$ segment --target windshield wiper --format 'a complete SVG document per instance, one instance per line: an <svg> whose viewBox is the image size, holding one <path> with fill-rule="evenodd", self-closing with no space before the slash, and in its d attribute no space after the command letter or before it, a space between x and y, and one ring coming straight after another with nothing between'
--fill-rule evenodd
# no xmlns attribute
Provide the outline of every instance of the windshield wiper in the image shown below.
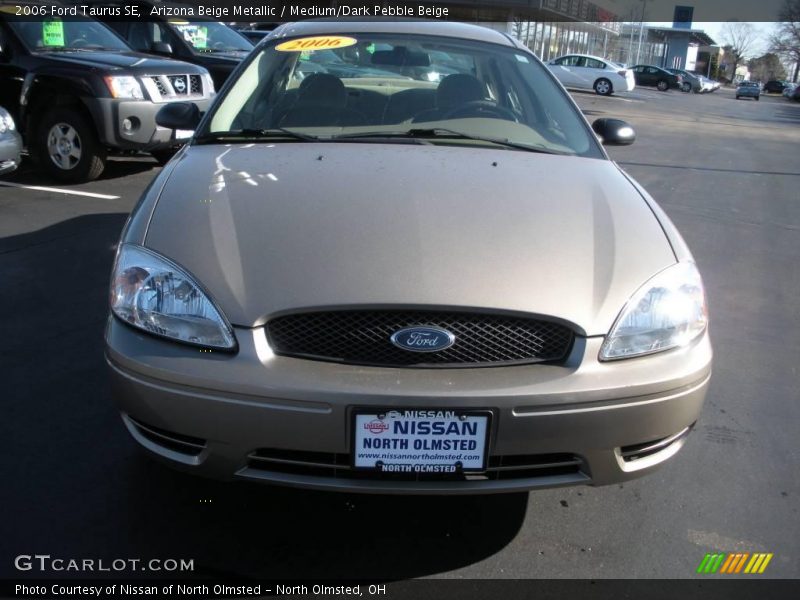
<svg viewBox="0 0 800 600"><path fill-rule="evenodd" d="M289 139L297 141L310 142L320 141L317 137L296 132L283 128L272 128L266 129L244 128L244 129L216 132L208 132L194 139L196 143L202 143L233 139L243 139L264 141L278 139Z"/></svg>
<svg viewBox="0 0 800 600"><path fill-rule="evenodd" d="M378 138L382 137L391 138L430 139L436 138L445 139L460 139L480 141L494 144L513 149L541 153L565 155L570 153L549 148L544 146L534 145L511 141L505 138L499 138L469 134L459 131L438 127L436 128L414 128L404 131L375 132L343 134L335 136L329 139L341 139L356 140L360 138Z"/></svg>

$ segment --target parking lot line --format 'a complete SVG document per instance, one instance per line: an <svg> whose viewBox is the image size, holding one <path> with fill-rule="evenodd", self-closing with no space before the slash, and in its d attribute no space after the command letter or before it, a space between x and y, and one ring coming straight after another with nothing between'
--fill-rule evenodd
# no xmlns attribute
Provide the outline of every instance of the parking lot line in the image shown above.
<svg viewBox="0 0 800 600"><path fill-rule="evenodd" d="M111 200L120 198L118 196L71 190L59 188L39 186L27 185L12 182L0 181L0 186L14 187L38 191L42 191L60 193L94 198Z"/></svg>

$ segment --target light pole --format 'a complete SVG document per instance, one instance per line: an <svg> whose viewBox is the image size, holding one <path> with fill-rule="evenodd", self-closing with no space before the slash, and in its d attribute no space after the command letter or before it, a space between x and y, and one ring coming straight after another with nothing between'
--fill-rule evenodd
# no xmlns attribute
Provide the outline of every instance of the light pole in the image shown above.
<svg viewBox="0 0 800 600"><path fill-rule="evenodd" d="M642 43L644 24L645 13L647 0L639 0L642 1L642 12L640 22L640 26L639 39L637 49L637 55L636 64L639 64L640 60L640 56Z"/></svg>

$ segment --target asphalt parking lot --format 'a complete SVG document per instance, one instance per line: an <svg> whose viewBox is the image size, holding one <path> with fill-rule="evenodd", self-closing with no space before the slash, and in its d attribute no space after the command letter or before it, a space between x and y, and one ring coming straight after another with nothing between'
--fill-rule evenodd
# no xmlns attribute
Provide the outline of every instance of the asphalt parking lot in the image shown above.
<svg viewBox="0 0 800 600"><path fill-rule="evenodd" d="M656 198L688 240L704 276L710 302L716 368L701 420L682 452L654 475L622 486L568 488L524 494L461 498L407 498L320 493L245 484L221 484L173 472L140 456L111 404L101 350L109 272L115 244L128 212L159 167L150 158L116 159L98 182L70 187L45 181L27 166L0 184L0 299L2 396L0 505L4 513L0 535L0 577L14 577L13 556L41 552L62 557L194 558L195 574L253 578L370 577L531 578L690 578L706 552L772 552L775 556L763 577L800 577L799 381L797 360L800 355L800 104L778 97L736 101L730 89L703 96L639 89L626 96L605 98L586 93L574 94L589 119L605 116L627 119L639 134L634 146L610 149L610 154Z"/></svg>

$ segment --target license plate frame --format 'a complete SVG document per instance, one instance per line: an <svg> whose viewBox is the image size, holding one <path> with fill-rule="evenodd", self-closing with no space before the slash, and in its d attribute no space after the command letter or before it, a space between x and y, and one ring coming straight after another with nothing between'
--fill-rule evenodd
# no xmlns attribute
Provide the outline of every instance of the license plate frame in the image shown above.
<svg viewBox="0 0 800 600"><path fill-rule="evenodd" d="M488 467L489 453L492 436L494 413L488 409L445 408L439 407L430 408L410 407L405 408L360 406L352 408L350 419L350 441L349 446L350 466L354 471L362 473L426 475L427 476L462 474L477 474L484 473ZM452 413L452 417L444 419L433 417L416 417L420 420L428 418L450 422L462 422L462 416L468 423L477 422L480 436L472 439L482 439L484 447L473 450L457 450L452 452L461 453L480 454L480 462L477 466L473 464L465 466L457 461L444 463L409 463L408 459L393 463L386 463L370 465L359 464L357 453L367 449L359 448L359 442L366 435L359 436L359 425L363 426L367 417L377 417L384 415L387 425L393 421L392 413L404 415L409 412L420 413ZM422 467L427 464L432 465L437 464L451 469L439 471L416 470L415 465ZM384 464L409 465L409 468L401 467L389 470L384 469ZM423 449L414 451L449 452L449 450ZM482 433L480 426L483 422Z"/></svg>

